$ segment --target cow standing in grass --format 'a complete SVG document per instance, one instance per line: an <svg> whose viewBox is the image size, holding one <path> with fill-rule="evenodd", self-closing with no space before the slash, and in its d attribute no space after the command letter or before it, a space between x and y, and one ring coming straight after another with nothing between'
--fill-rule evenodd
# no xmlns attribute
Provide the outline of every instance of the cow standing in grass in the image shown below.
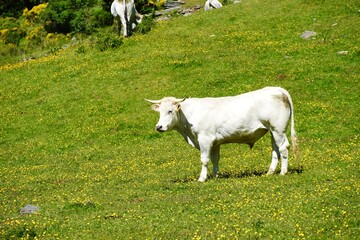
<svg viewBox="0 0 360 240"><path fill-rule="evenodd" d="M213 9L217 9L222 7L222 4L217 0L208 0L205 2L204 9L206 11L208 11Z"/></svg>
<svg viewBox="0 0 360 240"><path fill-rule="evenodd" d="M220 145L228 143L243 143L247 144L252 148L256 142L270 130L272 142L272 161L267 174L273 174L278 164L278 159L281 158L281 170L280 174L283 175L288 171L288 152L289 142L286 135L286 131L289 121L291 121L291 137L295 154L297 149L296 136L294 125L294 110L292 100L289 94L285 89L278 87L267 87L259 90L246 93L236 96L216 98L195 98L177 99L173 97L167 97L160 100L146 100L153 103L152 109L160 113L160 118L155 127L157 131L162 132L173 130L177 130L184 138L187 143L200 150L202 169L198 181L202 182L206 180L207 176L207 165L210 159L213 164L213 175L216 176L218 169L218 164L220 156Z"/></svg>
<svg viewBox="0 0 360 240"><path fill-rule="evenodd" d="M121 26L122 24L123 32L123 36L126 37L130 35L131 35L132 31L136 26L138 24L142 21L142 15L139 14L136 9L135 6L134 0L114 0L111 6L111 13L116 19L117 21L118 31L119 36L121 31Z"/></svg>

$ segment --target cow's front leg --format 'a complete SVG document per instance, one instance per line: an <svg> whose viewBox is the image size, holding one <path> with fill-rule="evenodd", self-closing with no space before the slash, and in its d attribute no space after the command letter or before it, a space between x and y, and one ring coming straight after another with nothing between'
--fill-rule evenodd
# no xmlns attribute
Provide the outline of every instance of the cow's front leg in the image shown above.
<svg viewBox="0 0 360 240"><path fill-rule="evenodd" d="M207 166L209 162L211 155L211 149L213 145L213 139L210 137L206 135L205 136L200 134L199 134L198 138L199 142L200 157L201 165L201 171L200 176L198 181L201 182L205 182L205 181L207 177Z"/></svg>
<svg viewBox="0 0 360 240"><path fill-rule="evenodd" d="M197 180L200 182L204 182L206 180L207 176L207 167L209 160L209 156L208 152L201 152L201 163L202 167L199 179Z"/></svg>
<svg viewBox="0 0 360 240"><path fill-rule="evenodd" d="M200 144L200 148L201 156L200 154L201 167L201 171L200 176L198 181L201 182L205 182L205 181L207 177L207 166L209 162L211 155L211 149L210 144Z"/></svg>

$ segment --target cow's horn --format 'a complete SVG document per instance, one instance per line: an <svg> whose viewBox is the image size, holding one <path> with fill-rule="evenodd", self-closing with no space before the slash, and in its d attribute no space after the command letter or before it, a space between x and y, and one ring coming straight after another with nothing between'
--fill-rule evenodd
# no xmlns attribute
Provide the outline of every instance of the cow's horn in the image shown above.
<svg viewBox="0 0 360 240"><path fill-rule="evenodd" d="M161 102L161 100L154 100L144 99L144 100L154 104L160 104Z"/></svg>
<svg viewBox="0 0 360 240"><path fill-rule="evenodd" d="M176 99L175 102L178 103L179 103L184 101L188 98L184 97L186 98Z"/></svg>

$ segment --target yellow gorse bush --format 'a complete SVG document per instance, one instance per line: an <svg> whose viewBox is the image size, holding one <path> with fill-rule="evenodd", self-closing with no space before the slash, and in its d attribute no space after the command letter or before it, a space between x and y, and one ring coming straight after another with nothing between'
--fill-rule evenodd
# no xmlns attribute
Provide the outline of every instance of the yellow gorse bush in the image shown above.
<svg viewBox="0 0 360 240"><path fill-rule="evenodd" d="M23 11L23 12L22 16L26 17L28 19L37 19L42 11L48 6L48 3L43 3L36 6L35 6L30 10L29 11L26 7Z"/></svg>
<svg viewBox="0 0 360 240"><path fill-rule="evenodd" d="M52 33L48 33L45 38L45 43L47 44L56 43L54 42L66 41L64 40L68 41L70 38L70 34L64 35L65 34Z"/></svg>
<svg viewBox="0 0 360 240"><path fill-rule="evenodd" d="M1 31L0 29L0 34L1 36L6 35L9 30L10 29L2 29Z"/></svg>
<svg viewBox="0 0 360 240"><path fill-rule="evenodd" d="M156 7L160 7L164 5L166 1L164 0L151 0L148 2L152 5L155 5Z"/></svg>
<svg viewBox="0 0 360 240"><path fill-rule="evenodd" d="M45 35L45 30L43 26L39 26L35 28L27 34L28 35L24 38L29 41L34 40L39 40L40 42L41 37Z"/></svg>

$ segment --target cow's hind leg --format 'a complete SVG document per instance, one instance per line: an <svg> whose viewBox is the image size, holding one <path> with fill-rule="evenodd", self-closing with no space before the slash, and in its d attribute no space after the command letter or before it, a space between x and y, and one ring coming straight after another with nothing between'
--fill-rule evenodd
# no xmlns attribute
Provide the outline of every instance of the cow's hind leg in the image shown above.
<svg viewBox="0 0 360 240"><path fill-rule="evenodd" d="M120 18L121 23L123 30L123 36L125 37L129 36L128 35L127 21L125 17L126 16L121 15Z"/></svg>
<svg viewBox="0 0 360 240"><path fill-rule="evenodd" d="M214 146L211 151L211 159L213 166L213 173L212 171L213 177L216 177L218 172L218 166L220 155L220 145L216 146Z"/></svg>
<svg viewBox="0 0 360 240"><path fill-rule="evenodd" d="M116 19L117 26L118 36L120 36L121 32L121 21L119 16L117 16Z"/></svg>
<svg viewBox="0 0 360 240"><path fill-rule="evenodd" d="M274 173L276 169L278 162L279 157L280 159L280 154L279 149L276 143L272 134L271 133L272 149L272 160L267 174L269 175Z"/></svg>
<svg viewBox="0 0 360 240"><path fill-rule="evenodd" d="M268 174L272 174L275 170L278 162L279 157L281 157L281 170L280 174L283 175L287 173L288 169L288 148L290 144L289 143L285 133L279 133L275 131L271 131L272 139L272 146L273 150L272 155L272 162L269 169Z"/></svg>

